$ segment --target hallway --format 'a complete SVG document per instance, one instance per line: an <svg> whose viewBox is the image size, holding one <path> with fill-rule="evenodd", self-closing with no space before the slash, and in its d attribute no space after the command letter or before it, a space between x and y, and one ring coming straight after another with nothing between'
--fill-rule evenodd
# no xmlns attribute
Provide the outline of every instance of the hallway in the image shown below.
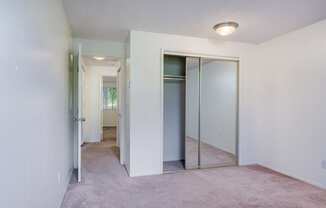
<svg viewBox="0 0 326 208"><path fill-rule="evenodd" d="M320 189L313 186L266 169L260 166L231 167L225 168L184 171L173 174L169 174L153 176L136 177L132 178L128 177L125 169L120 164L117 155L117 149L115 145L114 129L104 130L104 140L99 144L87 144L83 150L84 177L82 184L70 184L61 208L127 208L131 207L138 208L174 208L181 207L194 208L205 207L212 208L221 207L244 208L260 207L279 208L317 208L326 207L326 191Z"/></svg>

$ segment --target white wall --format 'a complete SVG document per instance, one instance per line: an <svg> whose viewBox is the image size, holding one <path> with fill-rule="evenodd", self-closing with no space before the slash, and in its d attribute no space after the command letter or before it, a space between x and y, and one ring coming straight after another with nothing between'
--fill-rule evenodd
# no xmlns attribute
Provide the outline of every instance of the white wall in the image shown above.
<svg viewBox="0 0 326 208"><path fill-rule="evenodd" d="M101 92L102 90L102 82L103 76L116 76L118 68L114 67L106 66L108 67L100 66L88 66L86 70L86 78L85 85L86 89L85 100L85 116L86 120L84 123L84 136L86 142L100 142L102 139L102 125L103 127L102 118L102 102L103 100Z"/></svg>
<svg viewBox="0 0 326 208"><path fill-rule="evenodd" d="M116 127L117 125L118 119L117 114L118 114L117 110L107 109L103 109L103 127ZM104 81L103 83L103 87L117 87L117 83L115 82L110 82Z"/></svg>
<svg viewBox="0 0 326 208"><path fill-rule="evenodd" d="M104 109L103 110L103 127L116 127L117 125L117 112L116 110Z"/></svg>
<svg viewBox="0 0 326 208"><path fill-rule="evenodd" d="M325 94L326 84L326 20L318 23L285 35L267 42L259 46L256 55L256 65L251 80L256 87L251 90L252 96L252 106L251 111L254 118L252 121L255 128L250 129L254 140L252 144L256 152L255 156L258 160L260 164L289 175L326 188L326 170L321 167L322 160L326 160L326 135L325 131L326 115L326 98Z"/></svg>
<svg viewBox="0 0 326 208"><path fill-rule="evenodd" d="M241 110L248 107L245 98L247 91L246 84L251 85L248 81L250 70L250 56L253 49L254 45L233 42L227 42L196 38L190 37L135 31L131 31L130 38L130 135L130 167L129 174L133 176L154 174L158 174L162 173L163 150L162 105L161 62L161 49L166 49L176 51L224 56L235 56L240 57L241 67L240 78L241 82L240 113L240 164L246 164L254 161L249 150L250 139L247 130L247 116L246 111ZM143 48L146 44L146 49Z"/></svg>
<svg viewBox="0 0 326 208"><path fill-rule="evenodd" d="M82 44L82 49L83 55L96 56L107 56L120 58L124 58L125 56L125 43L119 42L106 41L96 40L85 39L77 38L73 38L73 47L75 50L79 50L78 49L79 44Z"/></svg>
<svg viewBox="0 0 326 208"><path fill-rule="evenodd" d="M1 166L0 179L0 197L1 207L28 208L59 208L71 175L73 164L73 145L71 109L71 97L69 97L69 84L68 53L70 45L70 32L62 6L62 1L50 0L32 0L25 2L14 0L5 0L1 2L0 13L0 69L1 73L0 80L0 92L1 96L0 109L0 135L1 141L0 162Z"/></svg>

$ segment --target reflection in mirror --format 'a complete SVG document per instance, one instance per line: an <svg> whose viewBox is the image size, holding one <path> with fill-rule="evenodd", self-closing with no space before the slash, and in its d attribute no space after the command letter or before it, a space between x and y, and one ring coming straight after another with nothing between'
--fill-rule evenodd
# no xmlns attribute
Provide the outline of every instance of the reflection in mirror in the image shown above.
<svg viewBox="0 0 326 208"><path fill-rule="evenodd" d="M185 156L186 158L185 163L186 169L191 169L198 168L199 160L198 158L199 154L198 148L199 146L199 58L187 57L186 60L186 127Z"/></svg>
<svg viewBox="0 0 326 208"><path fill-rule="evenodd" d="M237 62L231 61L208 59L202 58L201 79L201 88L200 119L200 168L236 165L237 163L237 101Z"/></svg>

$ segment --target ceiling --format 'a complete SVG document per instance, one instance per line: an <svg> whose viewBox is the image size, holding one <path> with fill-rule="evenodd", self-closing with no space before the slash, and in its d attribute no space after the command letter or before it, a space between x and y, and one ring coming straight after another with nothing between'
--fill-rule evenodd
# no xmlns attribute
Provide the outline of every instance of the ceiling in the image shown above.
<svg viewBox="0 0 326 208"><path fill-rule="evenodd" d="M126 40L129 30L136 30L192 36L197 37L210 38L255 43L260 43L280 35L308 25L326 18L326 0L159 0L64 0L65 9L75 37L92 39L118 41L122 42ZM240 25L237 32L227 37L220 37L211 29L215 24L224 21L236 21Z"/></svg>
<svg viewBox="0 0 326 208"><path fill-rule="evenodd" d="M103 78L103 82L116 82L116 77L108 76L104 76Z"/></svg>
<svg viewBox="0 0 326 208"><path fill-rule="evenodd" d="M92 57L94 56L83 55L83 58L82 56L84 63L88 66L102 66L115 67L119 67L120 65L120 63L118 59L113 57L103 57L106 59L102 60L96 60Z"/></svg>

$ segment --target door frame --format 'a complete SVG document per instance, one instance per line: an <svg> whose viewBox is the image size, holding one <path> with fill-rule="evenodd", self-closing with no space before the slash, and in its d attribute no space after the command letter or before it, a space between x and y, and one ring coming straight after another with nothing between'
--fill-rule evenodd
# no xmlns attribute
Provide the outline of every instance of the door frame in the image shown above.
<svg viewBox="0 0 326 208"><path fill-rule="evenodd" d="M124 166L125 156L125 135L124 128L125 130L124 121L124 115L125 111L124 100L124 95L125 97L123 85L125 80L123 68L121 61L120 62L120 66L117 72L116 84L117 92L117 114L118 112L117 119L117 138L119 139L120 157L120 164Z"/></svg>
<svg viewBox="0 0 326 208"><path fill-rule="evenodd" d="M103 109L104 111L103 104L103 78L106 77L115 77L115 80L116 84L115 84L117 91L117 115L116 138L119 145L120 153L119 160L121 165L124 165L125 157L125 131L124 133L125 127L124 119L125 111L125 98L124 100L125 93L125 89L121 86L124 86L125 80L125 73L124 69L123 60L119 59L120 66L118 67L116 76L112 76L103 74L100 75L100 94L99 99L100 119L99 127L102 135L103 137L103 130L102 132L103 124Z"/></svg>
<svg viewBox="0 0 326 208"><path fill-rule="evenodd" d="M184 51L172 50L161 48L160 57L161 66L160 69L160 86L161 92L160 90L161 95L160 96L161 110L160 114L161 118L161 129L160 127L161 134L160 132L161 138L161 174L165 173L164 172L163 168L164 156L164 149L163 151L164 145L164 55L170 55L188 57L195 57L200 58L200 69L201 67L201 58L207 58L224 61L232 61L237 63L237 90L236 117L236 164L239 165L240 158L239 139L239 135L240 127L239 123L240 105L240 57L213 55L200 53L196 53Z"/></svg>
<svg viewBox="0 0 326 208"><path fill-rule="evenodd" d="M82 52L82 45L80 44L75 52L73 56L73 80L72 78L73 86L73 116L73 153L74 151L73 158L73 165L74 169L77 169L77 179L78 183L82 182L81 171L82 167L81 154L81 148L83 133L83 125L82 123L86 120L82 116L83 109L79 106L82 106L83 102L81 95L84 96L82 91L83 85L81 82L86 77L84 73L82 76L80 72L83 71L85 74L84 68L81 57L82 57L81 50Z"/></svg>

